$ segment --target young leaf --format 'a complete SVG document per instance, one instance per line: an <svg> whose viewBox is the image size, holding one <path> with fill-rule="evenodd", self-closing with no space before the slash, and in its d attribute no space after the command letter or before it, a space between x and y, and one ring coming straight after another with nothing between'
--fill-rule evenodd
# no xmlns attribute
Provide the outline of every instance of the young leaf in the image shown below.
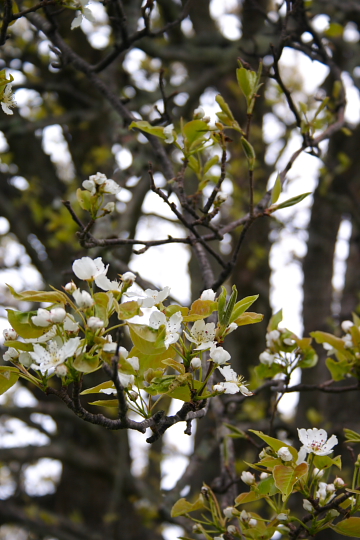
<svg viewBox="0 0 360 540"><path fill-rule="evenodd" d="M307 197L309 195L311 195L311 191L306 193L302 194L291 198L285 201L284 202L269 208L268 211L272 210L271 211L270 213L272 213L277 210L280 209L293 206L297 204Z"/></svg>
<svg viewBox="0 0 360 540"><path fill-rule="evenodd" d="M258 323L263 321L262 320L264 319L264 315L253 312L248 312L244 313L234 321L238 326L240 326Z"/></svg>
<svg viewBox="0 0 360 540"><path fill-rule="evenodd" d="M345 434L346 438L346 442L353 442L357 443L360 442L360 434L352 430L345 428L343 430Z"/></svg>
<svg viewBox="0 0 360 540"><path fill-rule="evenodd" d="M241 316L254 302L258 299L259 295L252 295L254 296L249 296L244 298L235 304L230 320L230 323L233 322Z"/></svg>
<svg viewBox="0 0 360 540"><path fill-rule="evenodd" d="M204 508L203 497L200 495L197 500L193 503L188 502L185 498L182 498L177 501L172 508L171 513L171 517L178 517L197 510Z"/></svg>
<svg viewBox="0 0 360 540"><path fill-rule="evenodd" d="M129 129L138 129L145 132L163 139L166 139L166 134L164 134L164 129L163 127L153 126L146 121L135 121L137 122L132 122L129 127Z"/></svg>
<svg viewBox="0 0 360 540"><path fill-rule="evenodd" d="M278 175L272 189L271 196L271 204L273 204L277 202L282 191L282 187L281 178L279 174Z"/></svg>
<svg viewBox="0 0 360 540"><path fill-rule="evenodd" d="M332 525L331 528L336 532L344 536L348 536L354 538L360 538L360 517L351 517L347 519L340 522L335 525Z"/></svg>
<svg viewBox="0 0 360 540"><path fill-rule="evenodd" d="M250 171L254 171L256 156L255 151L253 147L245 137L242 137L241 140L242 146L248 162L248 166Z"/></svg>
<svg viewBox="0 0 360 540"><path fill-rule="evenodd" d="M308 463L303 463L294 468L289 466L281 465L275 466L273 470L273 474L276 487L281 491L283 495L282 499L285 501L293 491L294 486L299 479L307 473L308 469Z"/></svg>
<svg viewBox="0 0 360 540"><path fill-rule="evenodd" d="M20 371L17 368L13 367L4 366L0 366L0 395L4 394L8 390L17 382L20 375Z"/></svg>
<svg viewBox="0 0 360 540"><path fill-rule="evenodd" d="M250 429L249 431L253 433L254 433L265 442L276 452L278 452L281 448L286 447L291 453L295 461L298 459L298 454L296 450L296 449L282 441L266 435L259 431L254 430Z"/></svg>

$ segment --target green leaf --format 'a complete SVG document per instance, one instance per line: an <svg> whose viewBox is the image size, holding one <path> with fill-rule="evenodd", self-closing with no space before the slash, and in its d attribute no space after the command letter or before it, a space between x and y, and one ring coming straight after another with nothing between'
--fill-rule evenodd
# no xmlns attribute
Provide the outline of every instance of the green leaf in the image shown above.
<svg viewBox="0 0 360 540"><path fill-rule="evenodd" d="M184 322L191 322L202 319L206 318L218 309L218 302L213 301L209 300L205 300L197 299L192 305L188 314L182 318Z"/></svg>
<svg viewBox="0 0 360 540"><path fill-rule="evenodd" d="M344 30L344 28L341 24L334 22L333 21L325 31L324 34L328 37L337 38L341 38L343 34Z"/></svg>
<svg viewBox="0 0 360 540"><path fill-rule="evenodd" d="M305 369L314 367L317 364L318 360L318 356L312 347L310 351L310 348L304 355L301 361L297 364L299 368Z"/></svg>
<svg viewBox="0 0 360 540"><path fill-rule="evenodd" d="M249 429L249 431L255 434L265 442L276 452L278 452L281 448L285 447L288 448L292 455L295 461L298 459L298 454L296 450L296 449L282 441L266 435L264 434L260 431Z"/></svg>
<svg viewBox="0 0 360 540"><path fill-rule="evenodd" d="M277 329L280 322L282 321L283 317L282 310L280 310L274 314L271 318L268 325L267 330L269 332Z"/></svg>
<svg viewBox="0 0 360 540"><path fill-rule="evenodd" d="M343 340L332 335L332 334L326 332L318 331L314 331L316 332L311 332L310 335L315 339L317 343L321 344L323 343L327 343L337 350L343 351L344 348L345 350L345 344Z"/></svg>
<svg viewBox="0 0 360 540"><path fill-rule="evenodd" d="M354 442L356 443L360 442L360 434L352 430L345 428L343 430L345 434L346 438L346 441L344 442Z"/></svg>
<svg viewBox="0 0 360 540"><path fill-rule="evenodd" d="M215 155L206 162L204 166L203 171L204 175L209 171L212 166L216 165L219 161L219 156L217 155Z"/></svg>
<svg viewBox="0 0 360 540"><path fill-rule="evenodd" d="M48 332L50 330L50 326L46 327L38 327L33 324L31 320L31 316L37 315L37 311L29 312L24 312L7 309L9 322L14 330L22 337L25 339L30 339L37 338Z"/></svg>
<svg viewBox="0 0 360 540"><path fill-rule="evenodd" d="M185 368L184 364L182 364L173 359L169 358L162 360L162 364L171 367L180 373L183 374L185 373Z"/></svg>
<svg viewBox="0 0 360 540"><path fill-rule="evenodd" d="M262 320L264 319L264 315L253 312L246 312L248 313L244 313L234 321L238 326L240 326L258 323L263 321Z"/></svg>
<svg viewBox="0 0 360 540"><path fill-rule="evenodd" d="M95 302L95 316L101 319L104 323L105 327L107 327L109 322L109 311L111 307L112 303L112 299L108 293L104 292L99 292L92 295Z"/></svg>
<svg viewBox="0 0 360 540"><path fill-rule="evenodd" d="M178 517L197 510L204 508L203 497L200 495L197 500L193 503L188 502L185 498L182 498L177 501L172 508L171 513L171 517Z"/></svg>
<svg viewBox="0 0 360 540"><path fill-rule="evenodd" d="M328 456L321 456L315 455L314 460L314 466L320 469L326 469L334 465L335 466L341 470L342 467L341 456L339 455L334 458L332 458Z"/></svg>
<svg viewBox="0 0 360 540"><path fill-rule="evenodd" d="M282 465L282 460L279 458L272 457L270 456L266 456L265 458L261 459L262 460L255 465L257 465L262 467L266 467L268 469L272 469L277 465Z"/></svg>
<svg viewBox="0 0 360 540"><path fill-rule="evenodd" d="M248 104L253 96L257 90L257 75L255 71L248 70L243 67L236 69L237 79L239 86L245 97Z"/></svg>
<svg viewBox="0 0 360 540"><path fill-rule="evenodd" d="M100 365L100 361L99 356L93 356L89 354L85 353L76 357L76 358L73 364L74 367L77 371L85 373L90 373L96 371Z"/></svg>
<svg viewBox="0 0 360 540"><path fill-rule="evenodd" d="M271 208L271 213L279 209L285 208L293 206L297 204L303 200L308 196L312 194L313 193L309 192L290 198L282 203L275 205L269 208L269 211Z"/></svg>
<svg viewBox="0 0 360 540"><path fill-rule="evenodd" d="M249 296L244 298L235 304L230 320L230 323L236 321L253 303L258 299L259 295L252 295L254 296Z"/></svg>
<svg viewBox="0 0 360 540"><path fill-rule="evenodd" d="M81 394L82 395L97 393L101 393L100 392L102 389L115 388L114 385L115 384L111 381L106 381L96 386L82 391Z"/></svg>
<svg viewBox="0 0 360 540"><path fill-rule="evenodd" d="M16 348L14 349L27 352L29 351L33 351L33 344L31 343L26 343L18 341L5 341L4 344L4 346Z"/></svg>
<svg viewBox="0 0 360 540"><path fill-rule="evenodd" d="M258 492L264 495L269 495L271 496L277 493L278 493L278 489L275 484L274 478L271 474L269 477L261 481L258 485Z"/></svg>
<svg viewBox="0 0 360 540"><path fill-rule="evenodd" d="M128 324L130 331L131 338L136 348L137 348L143 353L148 355L152 355L161 353L166 350L165 346L160 344L158 345L156 344L159 334L161 331L161 326L158 330L150 329L149 326L130 323Z"/></svg>
<svg viewBox="0 0 360 540"><path fill-rule="evenodd" d="M145 372L149 369L157 370L158 368L164 369L164 364L163 366L162 361L168 359L176 357L176 352L174 349L170 348L161 352L156 351L156 354L145 354L135 347L133 347L129 354L129 358L135 356L139 358L139 362L140 368L138 373L137 382L142 389L143 385L143 376Z"/></svg>
<svg viewBox="0 0 360 540"><path fill-rule="evenodd" d="M117 304L116 310L118 315L119 320L126 320L131 318L137 315L143 315L143 314L139 305L137 301L131 301L120 304Z"/></svg>
<svg viewBox="0 0 360 540"><path fill-rule="evenodd" d="M145 132L160 138L162 139L166 139L166 135L164 135L164 129L163 127L153 126L146 121L135 121L137 122L132 122L129 127L129 129L138 129Z"/></svg>
<svg viewBox="0 0 360 540"><path fill-rule="evenodd" d="M337 361L329 357L326 360L326 365L330 372L331 376L334 381L339 381L345 379L347 375L351 370L351 364L347 360Z"/></svg>
<svg viewBox="0 0 360 540"><path fill-rule="evenodd" d="M236 438L240 438L245 439L247 438L246 433L235 426L227 423L224 423L224 427L225 425L235 436L236 434Z"/></svg>
<svg viewBox="0 0 360 540"><path fill-rule="evenodd" d="M242 493L236 497L235 502L235 506L240 505L256 501L265 497L266 495L258 492L253 491Z"/></svg>
<svg viewBox="0 0 360 540"><path fill-rule="evenodd" d="M245 137L242 137L241 140L242 146L246 157L248 162L248 167L250 171L254 171L256 156L255 151L253 147Z"/></svg>
<svg viewBox="0 0 360 540"><path fill-rule="evenodd" d="M184 142L186 150L190 151L199 146L205 141L209 128L208 124L201 120L192 120L184 125L183 128Z"/></svg>
<svg viewBox="0 0 360 540"><path fill-rule="evenodd" d="M282 187L281 178L279 174L278 175L272 189L271 196L271 204L273 204L277 202L282 191Z"/></svg>
<svg viewBox="0 0 360 540"><path fill-rule="evenodd" d="M174 304L171 304L165 308L165 315L169 318L174 314L180 311L183 317L187 316L189 312L189 308Z"/></svg>
<svg viewBox="0 0 360 540"><path fill-rule="evenodd" d="M108 400L99 400L92 402L91 402L88 404L96 406L113 408L119 407L119 403L117 399L110 399Z"/></svg>
<svg viewBox="0 0 360 540"><path fill-rule="evenodd" d="M285 501L293 491L294 486L299 479L307 473L308 469L308 463L303 463L294 468L290 467L291 466L279 465L275 466L273 470L273 474L276 487L280 490L283 495L282 499Z"/></svg>
<svg viewBox="0 0 360 540"><path fill-rule="evenodd" d="M229 106L224 99L220 94L218 94L215 99L215 100L219 105L222 111L229 120L234 121L235 121L235 119L231 110Z"/></svg>
<svg viewBox="0 0 360 540"><path fill-rule="evenodd" d="M351 537L356 538L360 538L360 517L351 517L347 519L336 524L331 526L334 531L342 535Z"/></svg>
<svg viewBox="0 0 360 540"><path fill-rule="evenodd" d="M93 197L91 193L87 190L83 190L79 187L76 192L76 196L79 204L82 209L91 212L93 205L93 204L96 199L96 194L93 199Z"/></svg>
<svg viewBox="0 0 360 540"><path fill-rule="evenodd" d="M4 394L8 390L17 382L20 375L20 371L17 368L13 367L4 366L0 366L0 395Z"/></svg>
<svg viewBox="0 0 360 540"><path fill-rule="evenodd" d="M21 293L17 293L14 288L7 284L7 286L14 297L22 301L37 302L48 302L54 304L68 304L69 302L67 295L61 291L56 290L52 291L25 291Z"/></svg>
<svg viewBox="0 0 360 540"><path fill-rule="evenodd" d="M255 367L255 372L257 376L261 379L267 378L271 378L278 374L279 373L283 373L286 368L275 362L271 365L264 364L260 363L258 366Z"/></svg>
<svg viewBox="0 0 360 540"><path fill-rule="evenodd" d="M226 307L227 290L223 285L222 287L222 291L218 299L218 312L219 320L220 324L224 325L224 319Z"/></svg>

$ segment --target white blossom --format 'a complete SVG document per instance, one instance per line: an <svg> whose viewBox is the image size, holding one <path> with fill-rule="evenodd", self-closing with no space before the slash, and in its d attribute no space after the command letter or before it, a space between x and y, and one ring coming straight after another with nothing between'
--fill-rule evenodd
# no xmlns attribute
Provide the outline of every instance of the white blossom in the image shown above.
<svg viewBox="0 0 360 540"><path fill-rule="evenodd" d="M277 330L273 330L266 334L266 343L267 347L271 348L280 337L281 333Z"/></svg>
<svg viewBox="0 0 360 540"><path fill-rule="evenodd" d="M103 290L108 291L121 291L121 287L122 283L117 281L110 281L105 274L101 274L95 278L95 282L97 286L98 287Z"/></svg>
<svg viewBox="0 0 360 540"><path fill-rule="evenodd" d="M82 182L82 184L83 188L91 193L91 195L95 195L96 191L96 183L92 180L86 180Z"/></svg>
<svg viewBox="0 0 360 540"><path fill-rule="evenodd" d="M334 479L334 484L336 487L337 488L341 488L345 486L345 483L343 479L339 477L336 477L335 481Z"/></svg>
<svg viewBox="0 0 360 540"><path fill-rule="evenodd" d="M130 271L125 273L121 276L121 278L123 282L134 283L136 279L136 275Z"/></svg>
<svg viewBox="0 0 360 540"><path fill-rule="evenodd" d="M324 474L324 470L320 470L319 468L314 468L313 473L314 477L316 477L318 479L322 478Z"/></svg>
<svg viewBox="0 0 360 540"><path fill-rule="evenodd" d="M183 318L181 312L179 311L175 313L167 321L165 314L159 311L154 311L150 316L149 322L149 326L154 329L158 329L162 325L166 325L166 336L164 344L167 349L170 345L178 341L179 337L180 337L179 332L181 328L181 323Z"/></svg>
<svg viewBox="0 0 360 540"><path fill-rule="evenodd" d="M293 457L290 451L287 447L281 447L278 451L277 453L278 457L284 461L290 461L294 458Z"/></svg>
<svg viewBox="0 0 360 540"><path fill-rule="evenodd" d="M263 480L267 479L270 475L269 473L263 472L260 475L260 479Z"/></svg>
<svg viewBox="0 0 360 540"><path fill-rule="evenodd" d="M12 328L8 329L3 330L3 334L5 341L13 341L17 339L18 337L18 335L16 331Z"/></svg>
<svg viewBox="0 0 360 540"><path fill-rule="evenodd" d="M57 366L55 370L56 375L60 377L65 377L68 373L68 369L66 365L62 364L58 366Z"/></svg>
<svg viewBox="0 0 360 540"><path fill-rule="evenodd" d="M220 192L216 195L214 202L215 206L218 206L222 204L227 201L228 197L228 195L224 193Z"/></svg>
<svg viewBox="0 0 360 540"><path fill-rule="evenodd" d="M104 327L104 321L102 320L98 317L92 316L87 321L87 325L91 330L95 330L94 331Z"/></svg>
<svg viewBox="0 0 360 540"><path fill-rule="evenodd" d="M91 22L96 22L96 20L90 9L87 7L88 1L89 0L79 0L80 7L81 11L77 12L77 16L73 19L71 26L71 30L72 30L80 26L82 22L83 18L85 18Z"/></svg>
<svg viewBox="0 0 360 540"><path fill-rule="evenodd" d="M111 214L110 213L114 212L115 208L115 202L108 202L103 208L104 212Z"/></svg>
<svg viewBox="0 0 360 540"><path fill-rule="evenodd" d="M327 438L327 432L324 430L315 428L307 430L303 428L298 430L299 438L303 445L307 453L313 453L317 455L324 456L329 454L333 451L333 447L338 443L338 438L333 434L328 441Z"/></svg>
<svg viewBox="0 0 360 540"><path fill-rule="evenodd" d="M350 330L350 328L354 326L354 324L353 322L349 320L346 320L342 322L341 325L342 330L346 333Z"/></svg>
<svg viewBox="0 0 360 540"><path fill-rule="evenodd" d="M101 190L103 193L117 195L121 189L121 188L115 181L111 179L107 179L103 185L101 186Z"/></svg>
<svg viewBox="0 0 360 540"><path fill-rule="evenodd" d="M240 391L243 395L248 396L254 395L247 389L245 384L241 384L243 380L242 376L238 376L236 372L229 366L222 367L217 367L226 380L226 382L222 382L218 383L225 389L225 394L234 394Z"/></svg>
<svg viewBox="0 0 360 540"><path fill-rule="evenodd" d="M210 357L214 362L215 363L219 365L223 364L230 360L231 356L227 351L222 348L224 347L217 347L213 345L210 350Z"/></svg>
<svg viewBox="0 0 360 540"><path fill-rule="evenodd" d="M320 502L324 502L328 496L327 489L327 484L324 482L320 482L318 488L319 488L317 492L316 493L316 497L320 499Z"/></svg>
<svg viewBox="0 0 360 540"><path fill-rule="evenodd" d="M247 471L243 471L241 474L241 479L245 484L249 485L253 485L255 482L255 477L251 472Z"/></svg>
<svg viewBox="0 0 360 540"><path fill-rule="evenodd" d="M92 306L93 306L94 302L93 298L91 296L88 292L81 290L77 289L73 294L73 296L79 308L87 309L88 308Z"/></svg>
<svg viewBox="0 0 360 540"><path fill-rule="evenodd" d="M198 357L196 357L191 360L190 364L193 370L196 370L200 368L201 366L201 359Z"/></svg>
<svg viewBox="0 0 360 540"><path fill-rule="evenodd" d="M1 106L4 112L9 115L13 115L13 111L10 109L16 107L16 103L13 96L12 91L12 86L11 84L7 84L6 86L2 97Z"/></svg>
<svg viewBox="0 0 360 540"><path fill-rule="evenodd" d="M251 514L249 514L246 510L242 510L240 514L240 520L243 522L247 523L251 518Z"/></svg>
<svg viewBox="0 0 360 540"><path fill-rule="evenodd" d="M238 531L237 532L237 528L233 525L229 525L227 528L227 532L232 535L236 535Z"/></svg>
<svg viewBox="0 0 360 540"><path fill-rule="evenodd" d="M346 335L341 338L344 342L345 346L345 348L350 348L354 347L354 346L351 334L344 334Z"/></svg>
<svg viewBox="0 0 360 540"><path fill-rule="evenodd" d="M20 363L26 367L30 367L32 363L32 359L29 353L30 352L21 352L18 359Z"/></svg>
<svg viewBox="0 0 360 540"><path fill-rule="evenodd" d="M257 524L258 523L256 519L252 518L251 518L248 523L250 527L255 527Z"/></svg>
<svg viewBox="0 0 360 540"><path fill-rule="evenodd" d="M224 393L225 391L225 389L223 385L219 383L220 384L213 385L213 387L212 387L214 392L219 392Z"/></svg>
<svg viewBox="0 0 360 540"><path fill-rule="evenodd" d="M53 309L49 311L43 308L39 308L36 316L32 316L31 319L34 325L41 327L46 327L52 324L61 323L63 322L66 316L66 312L64 308L58 307Z"/></svg>
<svg viewBox="0 0 360 540"><path fill-rule="evenodd" d="M135 383L135 379L134 375L130 374L131 375L119 372L119 377L121 385L125 388L129 388L130 387Z"/></svg>
<svg viewBox="0 0 360 540"><path fill-rule="evenodd" d="M72 281L68 283L64 286L65 291L71 294L77 289L77 287L73 281Z"/></svg>
<svg viewBox="0 0 360 540"><path fill-rule="evenodd" d="M67 314L67 315L64 321L64 329L66 332L73 333L77 333L79 330L79 324L77 323L72 315Z"/></svg>
<svg viewBox="0 0 360 540"><path fill-rule="evenodd" d="M315 511L314 510L314 507L312 505L309 500L305 499L303 501L303 507L306 511L311 512Z"/></svg>
<svg viewBox="0 0 360 540"><path fill-rule="evenodd" d="M233 515L238 515L238 511L233 507L226 507L223 511L225 517L229 519L230 519L235 516Z"/></svg>
<svg viewBox="0 0 360 540"><path fill-rule="evenodd" d="M3 360L7 361L11 361L16 360L19 356L19 352L15 349L11 347L4 353L3 358Z"/></svg>
<svg viewBox="0 0 360 540"><path fill-rule="evenodd" d="M287 521L288 519L288 515L285 513L281 513L276 516L276 518L280 521Z"/></svg>
<svg viewBox="0 0 360 540"><path fill-rule="evenodd" d="M294 340L290 338L285 338L284 340L283 338L283 343L288 346L292 346L296 343L295 340Z"/></svg>
<svg viewBox="0 0 360 540"><path fill-rule="evenodd" d="M203 291L200 297L201 301L202 300L208 301L206 300L214 301L216 296L216 293L211 289L207 289Z"/></svg>
<svg viewBox="0 0 360 540"><path fill-rule="evenodd" d="M165 139L165 143L169 144L173 143L175 139L174 134L174 125L172 124L170 124L164 128L163 131L164 134L166 138Z"/></svg>
<svg viewBox="0 0 360 540"><path fill-rule="evenodd" d="M144 292L146 296L139 299L139 304L141 301L141 306L145 308L150 308L161 303L169 296L170 292L170 287L166 286L163 290L159 291L155 290L147 289ZM137 296L139 295L134 295Z"/></svg>
<svg viewBox="0 0 360 540"><path fill-rule="evenodd" d="M46 348L38 344L34 344L34 351L29 353L32 358L36 363L32 367L40 370L43 375L49 371L53 372L56 367L64 363L69 358L73 356L80 343L80 337L70 339L64 343L60 340L49 341Z"/></svg>
<svg viewBox="0 0 360 540"><path fill-rule="evenodd" d="M72 267L74 273L79 279L84 280L93 281L97 277L102 274L106 274L109 266L105 267L100 256L94 260L89 257L83 257L83 258L75 260Z"/></svg>
<svg viewBox="0 0 360 540"><path fill-rule="evenodd" d="M199 320L194 322L190 332L190 336L187 332L184 332L186 336L189 341L196 344L197 346L194 350L205 350L209 349L214 346L215 334L216 332L214 323L205 323L204 320Z"/></svg>
<svg viewBox="0 0 360 540"><path fill-rule="evenodd" d="M130 364L135 371L138 371L140 367L139 362L139 358L134 356L135 357L126 358L126 362Z"/></svg>
<svg viewBox="0 0 360 540"><path fill-rule="evenodd" d="M203 108L201 107L199 107L194 110L194 114L193 115L194 119L201 119L205 116L205 112Z"/></svg>
<svg viewBox="0 0 360 540"><path fill-rule="evenodd" d="M271 366L273 363L275 359L275 355L272 354L266 350L260 354L259 359L261 363L267 365Z"/></svg>

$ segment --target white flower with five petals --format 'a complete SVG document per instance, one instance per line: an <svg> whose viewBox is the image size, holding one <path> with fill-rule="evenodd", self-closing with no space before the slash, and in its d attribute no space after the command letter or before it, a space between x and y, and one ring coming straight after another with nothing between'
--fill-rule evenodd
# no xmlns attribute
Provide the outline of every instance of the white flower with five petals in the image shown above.
<svg viewBox="0 0 360 540"><path fill-rule="evenodd" d="M225 378L225 382L221 382L216 386L220 385L224 390L226 394L234 394L240 392L246 396L250 396L254 394L247 389L246 385L242 384L243 380L243 377L237 375L237 373L229 366L224 366L223 368L219 367L218 368L221 373Z"/></svg>
<svg viewBox="0 0 360 540"><path fill-rule="evenodd" d="M194 322L190 332L190 336L187 332L184 332L188 340L197 345L196 350L205 350L209 349L214 345L215 335L215 323L205 323L204 320L199 320Z"/></svg>
<svg viewBox="0 0 360 540"><path fill-rule="evenodd" d="M16 103L13 96L12 92L12 88L11 84L7 84L6 86L2 97L1 106L4 112L9 115L13 115L13 111L10 109L16 107Z"/></svg>
<svg viewBox="0 0 360 540"><path fill-rule="evenodd" d="M148 289L144 290L146 297L142 297L138 300L142 307L146 308L150 308L161 303L169 296L170 292L170 287L166 286L163 290L160 291ZM133 293L128 293L127 292L128 296L133 296ZM138 296L136 293L134 296Z"/></svg>
<svg viewBox="0 0 360 540"><path fill-rule="evenodd" d="M92 281L99 276L103 274L106 275L108 270L108 266L105 267L102 261L102 257L99 257L94 260L89 257L83 257L83 258L75 260L72 267L74 273L79 279L88 281Z"/></svg>
<svg viewBox="0 0 360 540"><path fill-rule="evenodd" d="M74 355L80 343L80 337L72 338L64 343L59 338L48 342L46 348L38 344L34 344L34 352L30 351L29 354L36 363L31 366L35 369L39 369L43 375L48 372L52 373L56 367L64 363L66 360Z"/></svg>
<svg viewBox="0 0 360 540"><path fill-rule="evenodd" d="M180 336L179 332L181 329L181 323L183 318L180 311L174 313L168 321L165 314L159 311L155 311L150 315L149 322L149 326L154 329L158 329L162 325L166 325L166 336L164 344L167 349L170 345L177 342Z"/></svg>
<svg viewBox="0 0 360 540"><path fill-rule="evenodd" d="M322 456L328 455L333 452L333 447L338 444L338 440L336 436L332 435L327 441L327 433L324 429L320 429L315 428L307 430L303 428L298 430L298 435L300 440L303 445L302 450L304 449L307 453L313 453L317 455Z"/></svg>

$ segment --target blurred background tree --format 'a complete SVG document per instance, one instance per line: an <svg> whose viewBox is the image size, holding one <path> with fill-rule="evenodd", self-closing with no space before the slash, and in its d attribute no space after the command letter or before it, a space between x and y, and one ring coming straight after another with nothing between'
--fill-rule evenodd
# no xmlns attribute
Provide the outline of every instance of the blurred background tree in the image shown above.
<svg viewBox="0 0 360 540"><path fill-rule="evenodd" d="M95 20L83 19L80 27L70 29L75 14L68 1L2 0L0 11L2 19L0 68L15 76L13 88L18 106L12 116L0 115L0 168L0 256L2 283L9 282L19 290L50 285L60 287L70 279L73 259L86 255L101 256L119 273L130 269L139 271L141 287L172 285L173 296L187 302L205 287L198 255L187 248L152 248L141 258L130 245L84 250L78 242L76 225L61 200L69 200L76 205L75 191L85 179L99 170L122 185L115 212L95 227L96 237L153 238L183 234L181 225L168 215L149 188L148 163L152 163L159 186L172 179L166 155L177 163L178 152L168 145L165 155L141 134L127 130L133 115L159 126L190 119L198 104L214 116L216 93L222 93L241 126L246 127L246 104L234 80L238 57L257 71L261 58L264 62L264 73L251 127L251 141L257 153L255 204L260 203L273 170L283 169L292 151L304 144L306 117L301 115L301 102L306 104L309 119L326 94L331 96L334 115L343 107L335 82L341 76L353 105L346 117L348 131L336 131L317 148L307 147L308 154L295 173L288 173L290 193L299 175L297 193L309 190L302 185L313 182L314 200L299 213L284 213L276 220L258 219L248 232L226 283L236 284L240 297L260 293L256 309L265 315L264 323L240 329L230 348L237 369L249 378L265 345L266 326L271 314L271 245L284 247L272 250L273 267L290 262L298 271L290 275L294 292L299 271L303 276L303 312L297 324L306 336L313 329L332 330L359 307L359 163L358 140L360 64L359 30L360 8L351 0L304 1L238 0L227 1L207 0L106 0L89 3ZM258 429L266 429L270 409L268 400L249 400L237 407L226 407L221 399L198 424L188 467L172 492L161 491L162 461L170 445L159 439L149 450L147 463L141 473L133 462L138 443L125 432L109 432L80 421L56 401L21 385L1 399L0 412L4 442L0 448L1 477L0 538L144 540L172 536L170 524L184 525L183 521L170 519L169 509L184 488L196 493L204 479L221 493L230 478L220 465L219 445L224 436L223 421L230 421L244 429L257 422ZM347 427L358 429L359 411L352 394L336 396L310 391L302 394L296 412L296 427L324 426L339 434L346 417ZM223 227L248 213L247 166L238 136L228 145L228 165L223 188L229 195L219 217ZM349 252L343 286L334 286L334 258L340 231L349 231ZM218 246L223 260L240 240L241 228L230 228ZM278 415L273 428L285 431L290 438L294 433L294 422ZM252 459L252 450L236 446L237 472L242 470L241 458ZM3 284L0 289L1 305L17 307ZM321 360L316 369L318 382L330 378ZM50 477L35 484L30 479L44 469ZM211 169L210 184L218 181L220 166ZM190 191L195 191L195 178L189 174L186 181ZM210 262L216 278L221 272L219 264ZM313 382L314 372L308 371L302 381ZM32 434L31 445L21 441L25 434ZM51 479L51 463L59 473ZM15 17L8 27L9 9ZM188 260L190 287L185 273ZM306 79L316 73L315 83ZM348 420L349 406L355 414ZM175 274L171 261L180 269Z"/></svg>

